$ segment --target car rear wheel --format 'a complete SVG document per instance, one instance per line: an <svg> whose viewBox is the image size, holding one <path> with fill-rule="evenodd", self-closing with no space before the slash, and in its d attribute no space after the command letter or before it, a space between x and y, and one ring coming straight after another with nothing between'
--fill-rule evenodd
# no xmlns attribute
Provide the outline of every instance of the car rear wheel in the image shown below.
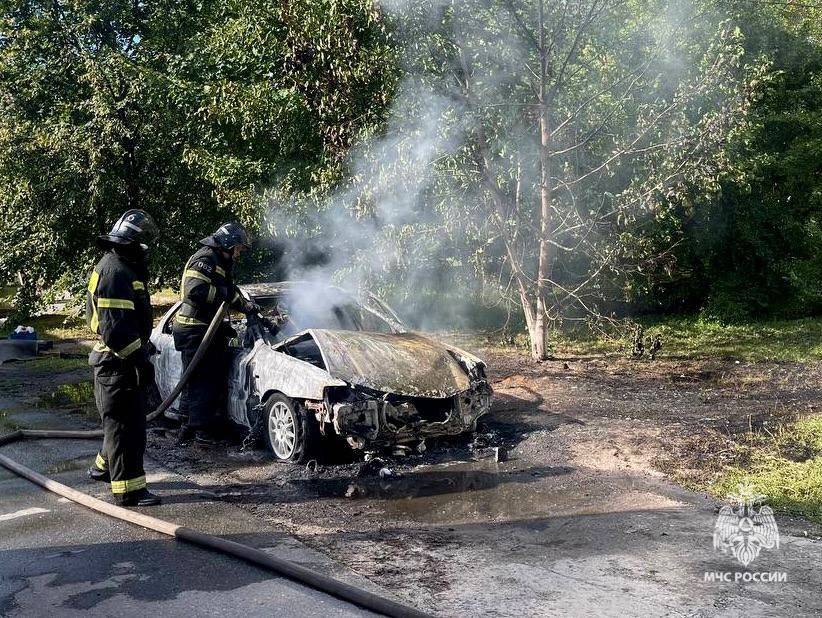
<svg viewBox="0 0 822 618"><path fill-rule="evenodd" d="M303 463L314 449L317 438L315 428L316 420L308 415L305 410L298 406L291 400L283 395L276 393L267 399L265 411L266 442L278 460L294 463Z"/></svg>

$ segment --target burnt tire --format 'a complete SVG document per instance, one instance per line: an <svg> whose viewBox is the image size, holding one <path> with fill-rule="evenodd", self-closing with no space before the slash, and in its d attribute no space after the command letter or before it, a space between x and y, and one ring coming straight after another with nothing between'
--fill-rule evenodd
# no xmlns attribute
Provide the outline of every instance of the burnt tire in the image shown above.
<svg viewBox="0 0 822 618"><path fill-rule="evenodd" d="M276 459L280 461L298 464L305 463L315 451L319 440L319 431L316 419L303 408L284 395L275 393L266 400L264 412L264 440Z"/></svg>

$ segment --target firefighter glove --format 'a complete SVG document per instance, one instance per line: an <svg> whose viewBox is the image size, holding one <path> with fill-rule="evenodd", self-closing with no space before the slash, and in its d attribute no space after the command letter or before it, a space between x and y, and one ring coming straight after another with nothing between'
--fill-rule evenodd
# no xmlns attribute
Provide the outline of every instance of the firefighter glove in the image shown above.
<svg viewBox="0 0 822 618"><path fill-rule="evenodd" d="M246 314L259 314L261 310L261 306L254 302L255 301L247 300L242 310Z"/></svg>

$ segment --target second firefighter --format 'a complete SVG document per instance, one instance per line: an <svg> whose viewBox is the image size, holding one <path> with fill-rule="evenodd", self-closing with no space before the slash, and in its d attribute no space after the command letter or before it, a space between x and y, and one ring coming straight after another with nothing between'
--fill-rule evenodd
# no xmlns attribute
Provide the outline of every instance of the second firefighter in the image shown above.
<svg viewBox="0 0 822 618"><path fill-rule="evenodd" d="M239 223L226 223L213 234L201 240L202 247L189 258L184 269L181 284L182 305L174 320L173 335L176 349L181 352L183 373L188 368L202 342L209 324L224 301L233 309L246 313L259 312L259 306L244 297L234 283L232 273L234 263L242 252L250 248L249 235ZM200 444L214 444L218 439L215 430L219 420L218 413L224 407L227 388L228 367L227 340L233 333L228 322L224 322L210 346L204 353L181 394L179 414L187 420L180 437L183 442L193 437Z"/></svg>

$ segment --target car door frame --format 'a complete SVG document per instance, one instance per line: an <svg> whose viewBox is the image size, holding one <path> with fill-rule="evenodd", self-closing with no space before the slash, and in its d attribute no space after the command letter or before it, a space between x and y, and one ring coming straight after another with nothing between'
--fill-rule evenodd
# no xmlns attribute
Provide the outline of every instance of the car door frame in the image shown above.
<svg viewBox="0 0 822 618"><path fill-rule="evenodd" d="M170 328L170 322L182 306L182 301L177 301L163 316L152 332L152 340L159 352L152 360L155 367L155 381L162 398L168 395L177 384L182 374L182 365L181 354L174 346L173 335L165 330ZM249 395L253 389L249 379L247 367L249 362L254 355L254 348L229 348L228 369L226 376L227 396L225 413L228 419L246 426L250 426L247 407ZM169 406L174 409L179 409L179 397ZM163 376L162 380L157 380L158 372Z"/></svg>

